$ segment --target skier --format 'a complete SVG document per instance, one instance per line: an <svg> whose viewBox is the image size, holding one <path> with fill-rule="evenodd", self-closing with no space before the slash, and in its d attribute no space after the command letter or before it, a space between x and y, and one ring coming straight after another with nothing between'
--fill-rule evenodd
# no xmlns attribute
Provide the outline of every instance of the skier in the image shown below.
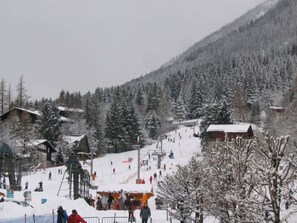
<svg viewBox="0 0 297 223"><path fill-rule="evenodd" d="M151 175L149 179L150 184L152 184L153 177Z"/></svg>
<svg viewBox="0 0 297 223"><path fill-rule="evenodd" d="M112 195L113 194L109 193L107 201L108 206L108 210L112 209L111 208L111 205L114 200L115 203L115 200Z"/></svg>
<svg viewBox="0 0 297 223"><path fill-rule="evenodd" d="M142 223L147 223L149 218L150 218L151 214L150 208L149 208L147 204L146 204L141 208L140 215L141 219L142 217Z"/></svg>
<svg viewBox="0 0 297 223"><path fill-rule="evenodd" d="M96 206L97 211L98 210L102 210L102 201L100 197L100 196L97 197Z"/></svg>
<svg viewBox="0 0 297 223"><path fill-rule="evenodd" d="M102 195L101 201L102 205L102 209L105 210L107 209L107 202L108 204L107 200L108 202L108 197L106 195Z"/></svg>
<svg viewBox="0 0 297 223"><path fill-rule="evenodd" d="M121 188L119 199L118 197L119 205L119 210L124 210L124 204L126 200L126 196L122 189Z"/></svg>
<svg viewBox="0 0 297 223"><path fill-rule="evenodd" d="M131 195L129 195L129 197L125 203L128 210L128 216L129 220L128 220L129 222L134 221L135 221L134 212L135 209L134 204L134 197Z"/></svg>
<svg viewBox="0 0 297 223"><path fill-rule="evenodd" d="M39 183L39 191L43 191L43 182L41 180Z"/></svg>
<svg viewBox="0 0 297 223"><path fill-rule="evenodd" d="M75 209L73 211L72 209L72 213L68 218L68 219L67 223L87 223L77 212Z"/></svg>
<svg viewBox="0 0 297 223"><path fill-rule="evenodd" d="M66 210L63 209L62 206L59 206L57 212L57 223L66 223L68 218Z"/></svg>

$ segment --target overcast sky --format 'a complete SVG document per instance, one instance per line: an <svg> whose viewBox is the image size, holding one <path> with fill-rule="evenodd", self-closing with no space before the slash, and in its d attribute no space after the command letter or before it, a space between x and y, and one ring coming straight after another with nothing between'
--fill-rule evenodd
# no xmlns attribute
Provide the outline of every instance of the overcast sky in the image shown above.
<svg viewBox="0 0 297 223"><path fill-rule="evenodd" d="M28 94L32 99L49 98L57 98L62 89L69 92L79 91L83 94L89 91L93 92L98 87L108 87L121 84L138 77L158 68L175 56L181 53L196 42L238 17L265 0L25 0L0 0L0 78L5 80L7 85L11 85L13 93L21 75L23 75Z"/></svg>

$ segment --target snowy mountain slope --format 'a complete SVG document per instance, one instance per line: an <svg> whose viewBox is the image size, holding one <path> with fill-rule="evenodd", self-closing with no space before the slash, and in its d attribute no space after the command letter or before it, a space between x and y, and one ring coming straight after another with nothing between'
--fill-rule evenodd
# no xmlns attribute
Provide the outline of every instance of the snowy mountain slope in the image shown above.
<svg viewBox="0 0 297 223"><path fill-rule="evenodd" d="M176 62L180 63L181 62L188 56L193 52L198 50L216 41L221 38L225 37L226 36L230 33L237 30L241 27L247 24L260 18L260 17L265 15L267 11L273 7L279 0L268 0L260 4L229 24L228 24L224 26L219 30L213 33L212 33L200 41L196 43L186 51L170 63L169 64Z"/></svg>
<svg viewBox="0 0 297 223"><path fill-rule="evenodd" d="M32 200L30 203L35 208L27 207L23 207L14 203L8 202L0 203L0 221L7 219L23 217L25 214L29 216L33 214L38 215L50 215L54 210L54 213L60 204L70 213L72 209L76 208L82 216L96 216L100 217L112 216L116 213L117 216L127 216L126 211L98 211L94 208L90 206L82 199L78 199L74 201L67 198L69 189L66 183L62 183L61 190L58 197L58 191L62 181L63 175L57 173L60 167L56 167L37 172L22 178L23 189L27 180L29 184L29 190L32 191ZM92 185L105 186L109 186L121 184L123 191L128 190L135 184L137 176L137 163L138 151L131 151L126 153L114 154L108 154L102 158L94 159L93 164L93 168L97 175L96 179ZM200 142L198 138L192 137L193 133L193 128L182 127L174 132L167 133L167 139L164 139L162 149L166 154L161 163L161 170L163 176L175 170L177 164L186 164L191 156L200 152ZM159 176L159 169L157 169L157 162L152 153L157 150L155 143L140 150L141 160L148 159L148 154L152 154L148 162L148 166L141 166L140 177L146 181L146 187L149 186L149 177L156 172ZM166 217L166 211L156 210L154 202L154 196L149 201L149 205L153 212L152 216L154 222L163 221ZM33 192L41 180L43 182L44 192ZM25 190L14 193L16 200L24 200L23 194ZM90 160L83 164L83 168L90 170ZM168 155L172 151L176 159L169 159ZM131 169L129 169L127 160L133 158L130 164ZM52 174L52 180L47 179L50 171ZM156 181L151 185L156 192ZM91 191L92 196L96 196L96 190ZM42 199L46 199L47 203L41 204ZM139 215L138 210L136 212L136 219ZM63 173L66 167L62 167ZM166 170L164 170L164 163L166 166ZM159 181L163 177L158 177ZM112 172L115 167L115 173ZM150 170L147 169L150 165Z"/></svg>
<svg viewBox="0 0 297 223"><path fill-rule="evenodd" d="M72 200L68 198L69 187L63 182L61 192L58 197L58 191L61 184L63 175L58 173L58 169L62 168L64 173L66 167L56 167L40 171L23 177L22 185L25 186L25 182L29 181L29 190L32 191L32 200L30 203L34 208L21 206L11 202L4 202L0 203L0 223L9 222L19 223L24 222L24 217L26 214L28 218L34 214L37 216L47 216L52 220L52 212L56 213L57 207L61 205L70 213L72 209L77 209L80 214L85 217L104 217L127 216L127 211L116 211L112 210L104 211L98 211L94 208L90 206L82 199ZM141 166L140 178L145 180L146 184L143 187L144 191L153 186L153 191L157 192L158 188L156 182L163 178L159 176L157 180L151 186L149 183L149 177L155 173L159 174L161 170L163 175L171 173L176 170L176 165L181 164L186 164L191 157L201 153L200 148L200 140L192 136L193 132L193 128L182 127L179 129L167 134L167 139L164 139L162 149L167 155L162 161L160 170L157 167L157 160L151 155L147 165ZM114 190L122 189L128 191L134 188L137 176L137 163L138 151L130 151L125 153L113 154L109 154L100 158L94 159L93 166L97 174L97 179L91 184L97 185L101 188L105 187ZM167 222L167 213L163 210L156 210L154 200L155 196L149 199L149 205L152 210L152 218L154 223ZM142 161L148 159L148 155L159 149L156 142L140 150L140 155ZM296 223L297 213L287 215L293 210L282 210L282 216L287 219L287 223ZM24 200L24 190L14 193L14 200ZM44 192L33 192L41 180L43 182ZM211 218L207 218L204 223L217 223L219 222ZM90 170L89 160L82 164L85 169ZM140 223L139 210L135 210L136 221ZM172 151L176 159L169 159L168 155ZM52 180L47 179L50 171L52 174ZM96 196L96 190L91 190L92 196ZM128 159L133 159L129 164ZM167 167L164 171L164 163ZM48 200L41 204L44 199ZM115 173L112 172L115 167ZM172 222L179 222L175 220Z"/></svg>
<svg viewBox="0 0 297 223"><path fill-rule="evenodd" d="M187 68L192 64L192 60L189 64L186 59L191 57L192 54L196 54L198 52L202 54L203 58L203 53L207 47L218 40L228 36L233 32L238 31L241 27L245 26L251 22L253 22L258 19L265 15L279 0L268 0L260 4L229 24L227 24L217 31L207 36L200 41L196 43L188 49L179 55L175 57L155 71L152 72L146 75L136 79L134 79L127 83L128 85L146 82L162 82L171 74L179 70Z"/></svg>

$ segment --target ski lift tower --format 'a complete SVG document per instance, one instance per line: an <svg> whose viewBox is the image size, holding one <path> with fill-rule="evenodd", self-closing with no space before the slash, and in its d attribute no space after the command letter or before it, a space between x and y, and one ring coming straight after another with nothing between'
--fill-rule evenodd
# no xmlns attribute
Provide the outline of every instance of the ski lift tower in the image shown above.
<svg viewBox="0 0 297 223"><path fill-rule="evenodd" d="M160 169L161 167L161 160L164 155L166 155L166 153L167 152L163 151L163 139L167 138L163 135L161 135L158 140L156 147L158 149L152 154L157 156L157 168Z"/></svg>
<svg viewBox="0 0 297 223"><path fill-rule="evenodd" d="M136 139L136 143L137 144L133 145L133 149L138 151L138 167L137 176L136 183L139 184L141 182L140 177L140 167L141 169L140 161L140 148L139 141L139 137L140 136L136 135L137 141Z"/></svg>
<svg viewBox="0 0 297 223"><path fill-rule="evenodd" d="M83 182L83 170L81 165L77 157L73 152L69 157L69 158L66 162L67 171L69 175L69 186L70 184L69 191L69 196L71 199L72 195L72 185L73 187L73 199L77 199L80 197L79 190L80 182Z"/></svg>

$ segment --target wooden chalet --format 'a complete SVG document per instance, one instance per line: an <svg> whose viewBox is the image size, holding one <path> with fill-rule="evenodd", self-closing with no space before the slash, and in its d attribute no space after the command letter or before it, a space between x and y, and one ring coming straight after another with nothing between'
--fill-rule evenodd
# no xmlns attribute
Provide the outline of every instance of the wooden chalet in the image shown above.
<svg viewBox="0 0 297 223"><path fill-rule="evenodd" d="M243 138L244 139L251 139L254 135L254 133L251 124L228 124L226 125L222 124L219 124L215 125L210 125L207 129L206 131L208 136L208 142L220 142L229 141L239 136Z"/></svg>
<svg viewBox="0 0 297 223"><path fill-rule="evenodd" d="M27 109L16 107L13 108L0 116L0 120L4 122L10 121L10 122L26 120L29 123L34 124L40 115L41 114L37 111L32 111Z"/></svg>
<svg viewBox="0 0 297 223"><path fill-rule="evenodd" d="M69 118L82 115L85 112L81 109L77 108L71 108L60 106L57 107L60 118L61 117Z"/></svg>
<svg viewBox="0 0 297 223"><path fill-rule="evenodd" d="M39 140L32 140L28 143L24 149L24 153L30 153L32 157L32 161L33 161L35 165L42 163L44 168L52 166L54 163L54 161L52 159L52 154L57 152L55 148L50 142L45 139L41 139Z"/></svg>
<svg viewBox="0 0 297 223"><path fill-rule="evenodd" d="M71 152L78 154L80 153L85 154L83 153L88 154L90 153L90 149L89 145L88 138L86 135L83 135L79 136L63 136L63 140L66 145L70 151Z"/></svg>
<svg viewBox="0 0 297 223"><path fill-rule="evenodd" d="M270 119L275 119L273 120L278 121L281 116L285 113L287 109L283 107L282 107L273 106L269 107L268 115L272 118Z"/></svg>
<svg viewBox="0 0 297 223"><path fill-rule="evenodd" d="M275 112L276 113L284 113L286 110L286 108L282 107L274 106L270 106L272 107L269 107L271 111Z"/></svg>

